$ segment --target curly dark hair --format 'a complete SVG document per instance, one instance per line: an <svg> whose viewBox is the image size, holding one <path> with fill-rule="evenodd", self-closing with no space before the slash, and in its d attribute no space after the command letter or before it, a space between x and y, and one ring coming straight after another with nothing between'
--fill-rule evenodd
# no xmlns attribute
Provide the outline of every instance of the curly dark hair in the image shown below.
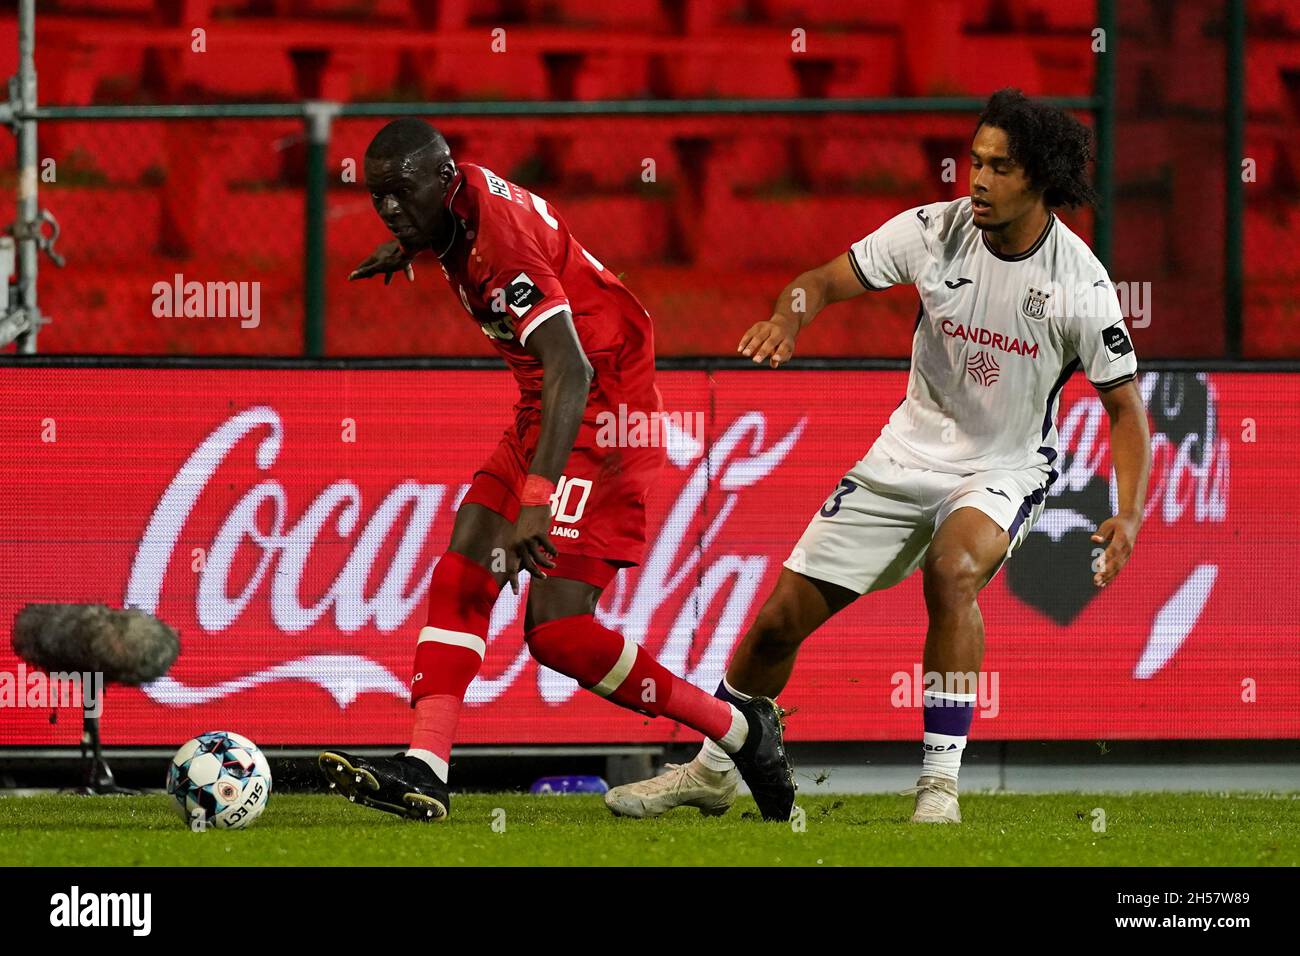
<svg viewBox="0 0 1300 956"><path fill-rule="evenodd" d="M1075 207L1096 202L1097 196L1088 177L1088 163L1093 157L1091 131L1078 120L1062 109L1032 100L1019 89L1005 88L991 94L975 128L986 125L1004 130L1008 136L1011 158L1025 169L1028 178L1034 189L1042 190L1046 207Z"/></svg>

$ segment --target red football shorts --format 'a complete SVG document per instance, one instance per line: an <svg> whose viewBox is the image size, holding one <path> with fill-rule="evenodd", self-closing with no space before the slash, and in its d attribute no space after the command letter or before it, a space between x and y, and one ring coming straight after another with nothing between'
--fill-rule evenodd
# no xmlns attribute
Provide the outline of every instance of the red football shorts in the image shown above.
<svg viewBox="0 0 1300 956"><path fill-rule="evenodd" d="M547 570L548 575L581 580L603 589L620 567L639 565L646 547L645 501L667 457L663 445L642 447L601 447L597 442L598 429L589 408L552 499L551 540L558 552L555 568ZM536 450L541 421L539 409L520 409L514 425L506 430L499 446L476 473L462 504L479 504L512 521L517 520L522 488Z"/></svg>

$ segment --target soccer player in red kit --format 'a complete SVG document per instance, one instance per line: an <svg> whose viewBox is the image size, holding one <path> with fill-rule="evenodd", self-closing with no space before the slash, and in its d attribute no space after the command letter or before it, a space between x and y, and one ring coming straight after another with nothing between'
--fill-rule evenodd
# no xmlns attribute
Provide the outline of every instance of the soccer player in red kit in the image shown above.
<svg viewBox="0 0 1300 956"><path fill-rule="evenodd" d="M532 576L524 623L528 648L537 660L620 706L690 725L731 753L766 819L788 819L793 805L793 774L783 747L780 712L768 697L736 705L709 694L672 674L638 645L599 624L592 616L602 592L619 568L639 564L645 545L645 498L665 459L661 442L652 447L605 447L597 438L602 413L658 412L662 402L654 380L653 328L648 313L614 275L580 245L547 201L477 165L455 163L443 135L422 120L406 117L385 125L366 149L364 176L375 210L397 241L383 244L351 274L352 280L401 272L414 281L413 259L422 252L436 255L453 293L507 362L520 389L515 420L474 478L457 512L451 542L432 573L427 625L420 631L410 691L415 720L410 749L394 758L369 759L336 751L321 753L318 763L332 787L357 802L418 820L439 820L449 815L448 762L463 697L484 659L490 611L507 580L517 592L520 569Z"/></svg>

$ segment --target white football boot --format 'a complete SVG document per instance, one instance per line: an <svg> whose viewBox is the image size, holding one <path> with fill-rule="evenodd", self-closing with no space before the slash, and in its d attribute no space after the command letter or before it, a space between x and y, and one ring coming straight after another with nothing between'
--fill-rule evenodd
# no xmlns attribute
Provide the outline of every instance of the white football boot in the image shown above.
<svg viewBox="0 0 1300 956"><path fill-rule="evenodd" d="M958 801L958 791L956 781L943 777L922 774L915 787L903 791L903 795L916 794L915 810L911 818L911 823L961 823L961 818Z"/></svg>
<svg viewBox="0 0 1300 956"><path fill-rule="evenodd" d="M716 816L726 813L736 800L739 774L734 766L726 771L715 771L705 766L696 759L685 765L667 764L664 771L656 777L612 788L605 795L605 803L614 815L638 818L654 818L678 806L697 807L704 816Z"/></svg>

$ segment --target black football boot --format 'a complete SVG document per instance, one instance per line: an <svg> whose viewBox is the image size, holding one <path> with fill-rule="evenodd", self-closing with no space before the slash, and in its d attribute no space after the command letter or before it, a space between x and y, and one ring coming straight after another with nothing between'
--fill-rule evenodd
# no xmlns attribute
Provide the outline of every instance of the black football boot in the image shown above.
<svg viewBox="0 0 1300 956"><path fill-rule="evenodd" d="M429 822L445 819L449 815L450 801L448 788L423 761L401 754L388 758L370 758L351 755L341 751L326 751L318 756L318 765L332 790L336 790L353 802L418 821Z"/></svg>
<svg viewBox="0 0 1300 956"><path fill-rule="evenodd" d="M784 747L782 718L783 713L774 700L764 697L755 697L736 706L746 718L748 725L748 734L745 744L731 756L744 781L749 787L764 820L775 821L788 821L793 810L796 790L793 770Z"/></svg>

